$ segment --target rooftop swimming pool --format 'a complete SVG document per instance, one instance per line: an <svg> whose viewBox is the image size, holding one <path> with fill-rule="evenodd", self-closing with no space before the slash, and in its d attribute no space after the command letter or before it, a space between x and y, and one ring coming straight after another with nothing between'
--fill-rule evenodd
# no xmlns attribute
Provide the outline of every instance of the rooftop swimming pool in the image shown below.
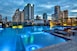
<svg viewBox="0 0 77 51"><path fill-rule="evenodd" d="M28 26L30 27L25 27L21 29L18 29L6 28L2 30L0 30L0 51L30 51L34 50L48 46L61 43L66 41L64 39L50 34L42 31L43 30L48 30L52 29L48 26Z"/></svg>

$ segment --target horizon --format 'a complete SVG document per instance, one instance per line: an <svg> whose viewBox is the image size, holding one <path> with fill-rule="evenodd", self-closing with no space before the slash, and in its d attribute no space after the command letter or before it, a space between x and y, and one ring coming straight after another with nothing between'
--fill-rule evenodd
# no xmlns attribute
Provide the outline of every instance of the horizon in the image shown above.
<svg viewBox="0 0 77 51"><path fill-rule="evenodd" d="M34 0L30 1L31 0L16 0L10 1L12 0L6 0L8 1L1 0L0 5L1 5L0 8L0 14L1 14L3 18L7 16L9 21L10 20L11 20L13 15L14 15L16 9L19 8L21 12L23 10L26 4L31 3L29 4L34 4L34 15L40 15L41 17L43 13L47 13L48 15L48 17L52 15L54 12L54 6L59 5L61 10L68 10L69 14L68 18L70 16L74 17L72 16L77 16L77 3L76 5L77 1L75 0L70 0L72 1L68 0L61 0L63 1L55 0L43 0L45 1L37 0L39 1ZM34 17L35 17L36 16L34 16Z"/></svg>

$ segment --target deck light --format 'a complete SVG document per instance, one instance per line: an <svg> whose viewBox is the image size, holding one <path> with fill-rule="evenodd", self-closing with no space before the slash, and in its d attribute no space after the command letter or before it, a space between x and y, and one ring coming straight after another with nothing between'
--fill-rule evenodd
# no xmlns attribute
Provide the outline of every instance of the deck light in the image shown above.
<svg viewBox="0 0 77 51"><path fill-rule="evenodd" d="M62 24L65 26L67 26L67 24Z"/></svg>
<svg viewBox="0 0 77 51"><path fill-rule="evenodd" d="M12 26L13 29L16 29L18 27L16 26Z"/></svg>
<svg viewBox="0 0 77 51"><path fill-rule="evenodd" d="M21 29L24 27L22 25L18 25L18 28Z"/></svg>
<svg viewBox="0 0 77 51"><path fill-rule="evenodd" d="M22 29L24 27L21 25L17 25L19 26L12 26L13 29L17 29L16 28Z"/></svg>
<svg viewBox="0 0 77 51"><path fill-rule="evenodd" d="M76 24L73 24L73 26L76 26Z"/></svg>

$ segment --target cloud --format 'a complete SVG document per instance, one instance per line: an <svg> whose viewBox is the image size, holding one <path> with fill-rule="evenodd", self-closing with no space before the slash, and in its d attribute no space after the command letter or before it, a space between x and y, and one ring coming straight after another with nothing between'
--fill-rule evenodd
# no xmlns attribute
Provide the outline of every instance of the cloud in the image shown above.
<svg viewBox="0 0 77 51"><path fill-rule="evenodd" d="M65 8L69 8L71 6L67 5L66 4Z"/></svg>
<svg viewBox="0 0 77 51"><path fill-rule="evenodd" d="M51 4L41 4L37 6L40 7L48 9L50 9L55 6Z"/></svg>
<svg viewBox="0 0 77 51"><path fill-rule="evenodd" d="M77 9L76 10L72 10L69 12L76 12L77 14Z"/></svg>
<svg viewBox="0 0 77 51"><path fill-rule="evenodd" d="M71 18L72 17L77 17L75 16L67 16Z"/></svg>
<svg viewBox="0 0 77 51"><path fill-rule="evenodd" d="M52 14L54 11L54 6L56 5L60 5L61 6L61 10L63 10L68 9L70 13L70 15L76 15L77 13L77 1L75 0L70 0L72 1L68 0L60 0L62 1L56 0L0 0L0 14L1 14L5 17L6 16L10 17L8 18L12 17L15 12L15 11L18 7L20 10L24 10L23 9L25 6L25 4L30 3L35 5L34 9L36 10L34 10L36 15L41 15L45 12L48 14Z"/></svg>

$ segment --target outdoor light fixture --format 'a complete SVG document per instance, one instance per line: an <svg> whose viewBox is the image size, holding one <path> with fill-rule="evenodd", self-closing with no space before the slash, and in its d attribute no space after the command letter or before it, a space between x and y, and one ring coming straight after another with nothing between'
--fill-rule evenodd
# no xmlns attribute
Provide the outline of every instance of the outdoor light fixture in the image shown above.
<svg viewBox="0 0 77 51"><path fill-rule="evenodd" d="M16 29L18 27L16 26L12 26L13 29Z"/></svg>
<svg viewBox="0 0 77 51"><path fill-rule="evenodd" d="M17 25L19 26L12 26L13 29L17 29L16 28L22 29L24 27L21 25Z"/></svg>
<svg viewBox="0 0 77 51"><path fill-rule="evenodd" d="M65 26L67 26L67 24L62 24Z"/></svg>
<svg viewBox="0 0 77 51"><path fill-rule="evenodd" d="M21 29L24 27L22 25L18 25L18 28Z"/></svg>

